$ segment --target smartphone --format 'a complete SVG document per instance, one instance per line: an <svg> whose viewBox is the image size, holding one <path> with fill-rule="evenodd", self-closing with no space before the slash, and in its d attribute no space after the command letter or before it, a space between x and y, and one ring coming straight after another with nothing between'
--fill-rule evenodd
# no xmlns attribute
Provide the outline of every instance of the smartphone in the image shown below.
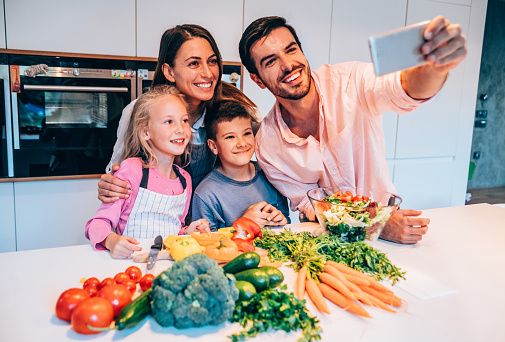
<svg viewBox="0 0 505 342"><path fill-rule="evenodd" d="M393 72L406 69L426 63L425 57L421 52L421 47L426 41L423 36L424 31L430 20L422 22L369 37L369 46L376 76L384 75Z"/></svg>

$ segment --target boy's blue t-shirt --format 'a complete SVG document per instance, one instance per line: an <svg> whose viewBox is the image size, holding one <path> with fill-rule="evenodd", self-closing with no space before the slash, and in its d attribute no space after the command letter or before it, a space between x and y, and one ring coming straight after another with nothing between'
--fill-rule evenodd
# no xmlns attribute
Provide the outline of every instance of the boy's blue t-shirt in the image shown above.
<svg viewBox="0 0 505 342"><path fill-rule="evenodd" d="M264 201L272 205L282 212L286 218L290 223L289 214L289 210L287 199L276 190L268 181L265 175L257 163L253 162L256 172L255 176L250 181L237 181L227 177L221 173L215 168L204 178L195 190L192 205L192 219L195 220L203 218L207 219L211 230L215 231L219 228L228 227L232 226L232 223L244 214L250 206L259 202Z"/></svg>

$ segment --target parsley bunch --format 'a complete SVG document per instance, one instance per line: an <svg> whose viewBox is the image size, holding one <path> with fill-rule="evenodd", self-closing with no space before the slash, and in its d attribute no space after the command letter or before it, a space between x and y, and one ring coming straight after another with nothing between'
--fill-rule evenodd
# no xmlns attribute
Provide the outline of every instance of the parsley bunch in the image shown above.
<svg viewBox="0 0 505 342"><path fill-rule="evenodd" d="M243 327L250 326L250 328L239 333L228 336L233 342L242 341L255 336L270 329L279 330L283 330L287 332L294 331L301 329L304 336L297 341L302 342L307 342L321 339L320 335L321 329L318 324L317 318L310 316L305 304L305 300L299 300L291 293L283 292L288 288L284 285L278 289L272 289L261 292L256 295L248 301L237 302L234 313L230 321L237 322Z"/></svg>
<svg viewBox="0 0 505 342"><path fill-rule="evenodd" d="M381 280L390 279L394 285L400 278L404 278L405 272L402 272L399 268L392 264L385 254L367 244L362 242L348 243L344 242L336 236L322 235L315 237L310 232L294 233L287 229L278 234L269 229L262 229L263 239L255 239L254 244L259 247L269 250L269 257L271 261L279 260L285 262L290 261L294 263L291 265L297 272L301 267L306 266L310 276L315 279L322 270L327 259L341 263L364 273L368 273L377 280Z"/></svg>

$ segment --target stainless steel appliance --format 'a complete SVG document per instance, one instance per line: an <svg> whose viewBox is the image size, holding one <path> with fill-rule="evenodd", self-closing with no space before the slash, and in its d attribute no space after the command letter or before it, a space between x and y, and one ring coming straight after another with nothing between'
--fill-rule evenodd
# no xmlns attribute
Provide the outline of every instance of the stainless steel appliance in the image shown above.
<svg viewBox="0 0 505 342"><path fill-rule="evenodd" d="M12 120L10 108L10 88L9 69L7 55L0 55L0 131L1 142L0 147L0 177L12 177L14 174L13 161L12 128Z"/></svg>
<svg viewBox="0 0 505 342"><path fill-rule="evenodd" d="M7 156L13 155L9 166L8 177L30 177L99 174L103 173L110 158L116 138L117 127L124 107L136 97L136 62L60 57L50 57L9 55L11 78L7 93L11 101L12 111L10 116L6 113L6 131L10 122L12 126L12 138L6 136ZM40 65L45 66L43 72L35 71ZM9 155L10 141L12 140L12 151ZM15 75L19 69L19 76Z"/></svg>

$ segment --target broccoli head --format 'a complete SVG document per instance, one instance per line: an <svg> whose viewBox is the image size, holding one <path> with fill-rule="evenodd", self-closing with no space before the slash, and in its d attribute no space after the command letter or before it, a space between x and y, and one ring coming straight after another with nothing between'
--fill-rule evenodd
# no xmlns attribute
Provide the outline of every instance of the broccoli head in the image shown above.
<svg viewBox="0 0 505 342"><path fill-rule="evenodd" d="M194 254L174 263L174 265L159 275L153 282L153 290L151 307L153 317L162 326L174 326L179 329L209 325L217 325L226 321L232 316L238 296L238 290L235 286L235 278L227 277L222 269L215 260L209 258L203 253Z"/></svg>

